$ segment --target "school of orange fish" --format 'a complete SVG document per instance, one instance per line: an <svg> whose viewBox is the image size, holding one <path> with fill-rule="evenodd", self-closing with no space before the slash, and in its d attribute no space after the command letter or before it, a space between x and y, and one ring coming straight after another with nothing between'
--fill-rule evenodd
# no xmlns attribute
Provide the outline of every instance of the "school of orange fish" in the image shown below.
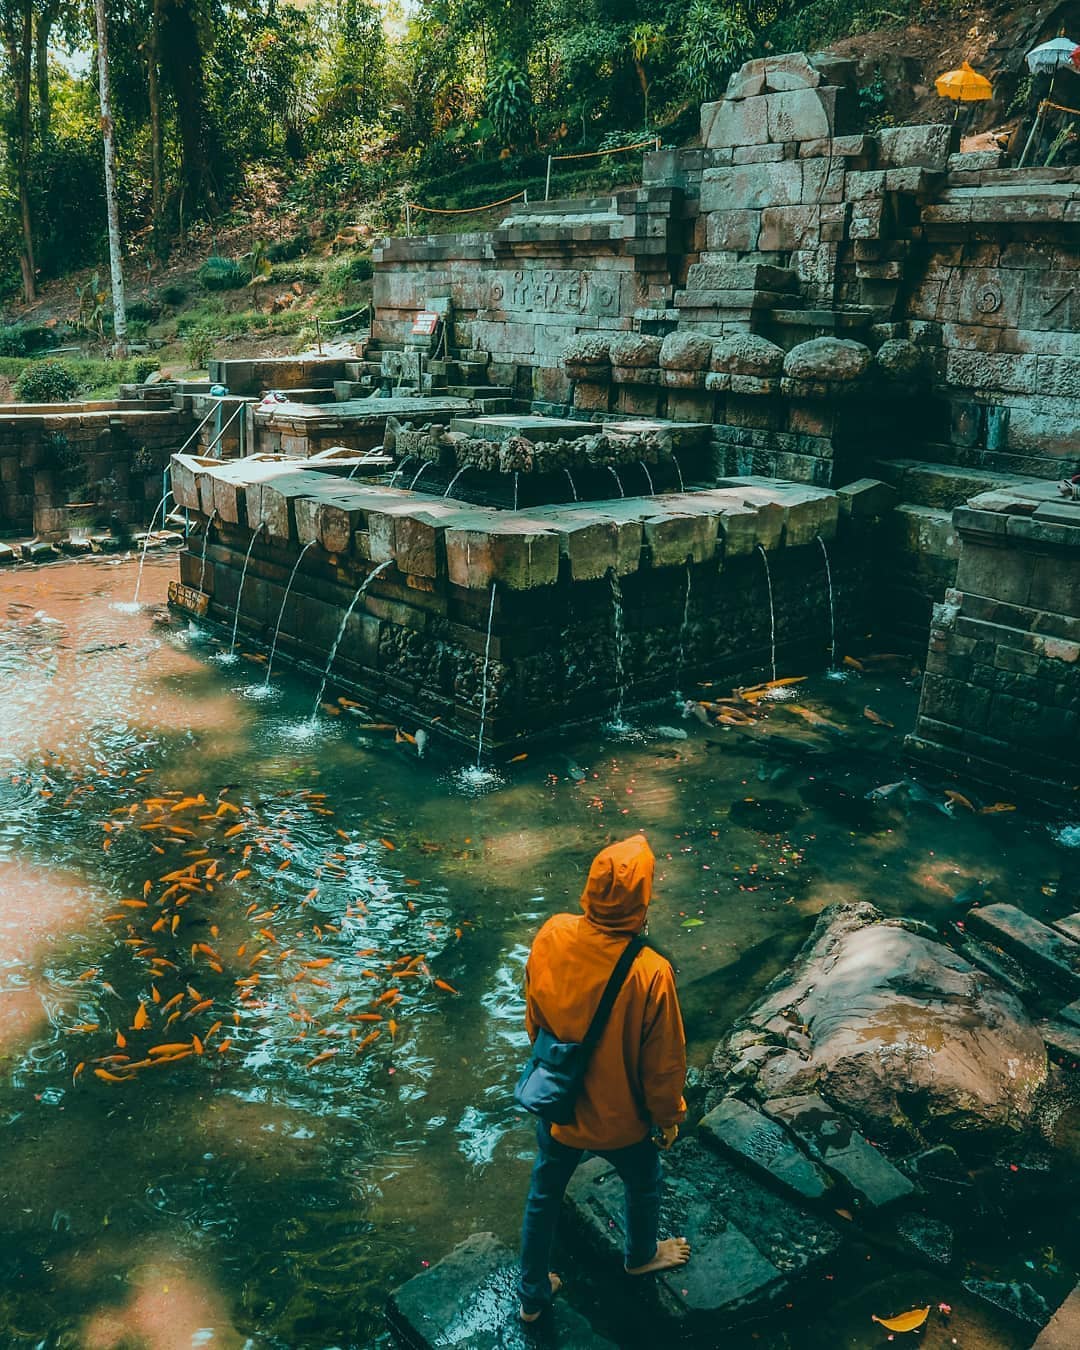
<svg viewBox="0 0 1080 1350"><path fill-rule="evenodd" d="M124 853L124 873L146 854L165 869L143 881L140 892L120 898L102 920L132 962L137 992L128 1004L96 966L83 971L74 981L121 1001L124 1013L64 1026L67 1036L112 1040L105 1053L78 1055L71 1079L90 1075L108 1085L127 1084L144 1073L201 1058L220 1062L267 1026L272 1015L286 1008L304 1069L311 1070L344 1054L362 1055L381 1041L392 1044L401 1033L400 1017L432 989L453 996L459 991L432 971L429 961L469 925L450 927L445 919L419 916L417 904L369 876L366 900L348 892L360 889L351 870L375 849L384 855L397 849L389 837L356 844L343 829L306 877L292 871L299 854L289 828L334 816L325 793L304 789L289 795L270 816L254 805L231 800L232 788L223 788L212 798L170 790L142 798L151 769L130 776L93 765L77 769L51 756L42 762L40 774L14 775L11 782L67 808L105 779L130 799L100 821L104 854ZM376 945L362 945L372 905L405 907L414 950L395 956L381 950L386 924L375 924Z"/></svg>

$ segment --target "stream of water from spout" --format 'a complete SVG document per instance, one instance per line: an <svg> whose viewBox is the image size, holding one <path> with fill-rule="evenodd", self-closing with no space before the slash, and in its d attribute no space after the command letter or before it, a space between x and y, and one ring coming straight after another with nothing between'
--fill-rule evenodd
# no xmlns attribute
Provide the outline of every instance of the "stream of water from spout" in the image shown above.
<svg viewBox="0 0 1080 1350"><path fill-rule="evenodd" d="M486 724L489 690L490 656L496 593L496 582L492 581L482 680L481 708L477 747L477 754L475 766L477 773L481 772L484 738Z"/></svg>
<svg viewBox="0 0 1080 1350"><path fill-rule="evenodd" d="M625 492L617 471L614 466L608 464L607 468L614 478L621 498L625 498Z"/></svg>
<svg viewBox="0 0 1080 1350"><path fill-rule="evenodd" d="M468 466L465 466L457 470L457 471L449 482L448 486L443 495L445 499L450 496L452 491L458 480L467 470Z"/></svg>
<svg viewBox="0 0 1080 1350"><path fill-rule="evenodd" d="M625 726L622 715L625 696L625 686L626 682L624 653L625 639L625 627L623 597L617 571L613 566L609 571L612 601L613 671L615 680L616 696L610 726L616 730L620 730Z"/></svg>
<svg viewBox="0 0 1080 1350"><path fill-rule="evenodd" d="M649 491L649 495L655 495L655 488L652 477L647 466L644 461L639 461L639 466L643 473L648 484Z"/></svg>
<svg viewBox="0 0 1080 1350"><path fill-rule="evenodd" d="M404 472L405 466L416 457L413 455L407 455L396 468L391 476L388 484L388 488L392 488L398 477Z"/></svg>
<svg viewBox="0 0 1080 1350"><path fill-rule="evenodd" d="M207 557L207 550L211 526L218 512L215 507L208 518L205 526L201 559L199 589L200 593L204 593L204 588Z"/></svg>
<svg viewBox="0 0 1080 1350"><path fill-rule="evenodd" d="M348 622L360 600L376 577L393 565L393 559L387 559L376 567L364 580L356 592L345 612L339 629L331 648L327 662L311 714L310 723L314 725L318 717L318 712L323 700L331 669L344 636Z"/></svg>
<svg viewBox="0 0 1080 1350"><path fill-rule="evenodd" d="M171 493L169 488L164 494L155 507L151 517L151 523L145 534L133 599L131 603L133 607L138 607L139 598L148 547L152 536L154 532L153 523L156 519L157 513L164 505Z"/></svg>
<svg viewBox="0 0 1080 1350"><path fill-rule="evenodd" d="M776 627L775 608L770 566L767 553L762 544L758 543L756 547L762 558L768 594L770 623L770 656L771 680L775 682L777 678L776 647Z"/></svg>
<svg viewBox="0 0 1080 1350"><path fill-rule="evenodd" d="M837 660L835 602L830 560L828 550L824 539L819 533L816 537L823 556L828 592L830 624L830 671L836 670Z"/></svg>
<svg viewBox="0 0 1080 1350"><path fill-rule="evenodd" d="M301 563L306 553L318 541L310 540L300 552L291 570L280 607L268 660L264 682L264 688L269 688L278 639L288 597Z"/></svg>
<svg viewBox="0 0 1080 1350"><path fill-rule="evenodd" d="M564 472L568 478L574 502L579 501L578 493L571 473L569 469L564 469Z"/></svg>
<svg viewBox="0 0 1080 1350"><path fill-rule="evenodd" d="M239 617L248 566L255 543L261 533L265 532L267 528L266 523L262 522L253 532L252 537L246 552L239 585L229 652L229 660L235 660L235 652Z"/></svg>
<svg viewBox="0 0 1080 1350"><path fill-rule="evenodd" d="M688 556L686 563L686 580L682 621L680 627L678 657L677 678L681 683L686 660L686 651L690 620L690 609L692 585L692 558Z"/></svg>
<svg viewBox="0 0 1080 1350"><path fill-rule="evenodd" d="M678 458L673 453L672 460L678 480L680 491L685 491L685 484Z"/></svg>
<svg viewBox="0 0 1080 1350"><path fill-rule="evenodd" d="M427 469L432 466L432 461L424 461L419 469L409 484L409 490L415 489L417 483Z"/></svg>
<svg viewBox="0 0 1080 1350"><path fill-rule="evenodd" d="M519 498L519 473L515 471L514 478L513 503L514 512L518 510Z"/></svg>

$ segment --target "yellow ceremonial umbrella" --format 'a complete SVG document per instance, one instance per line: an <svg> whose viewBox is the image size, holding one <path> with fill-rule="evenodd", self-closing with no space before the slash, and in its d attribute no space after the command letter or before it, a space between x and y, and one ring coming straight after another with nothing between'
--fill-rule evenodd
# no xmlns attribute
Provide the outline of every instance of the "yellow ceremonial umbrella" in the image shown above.
<svg viewBox="0 0 1080 1350"><path fill-rule="evenodd" d="M968 62L964 60L958 68L942 74L935 81L935 87L939 95L954 100L957 106L956 112L958 116L960 102L984 101L992 96L992 87L989 81L973 69Z"/></svg>

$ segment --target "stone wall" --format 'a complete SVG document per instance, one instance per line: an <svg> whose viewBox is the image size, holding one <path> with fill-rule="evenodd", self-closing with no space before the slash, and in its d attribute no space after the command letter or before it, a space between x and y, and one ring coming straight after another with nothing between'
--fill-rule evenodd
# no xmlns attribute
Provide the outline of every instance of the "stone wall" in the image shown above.
<svg viewBox="0 0 1080 1350"><path fill-rule="evenodd" d="M1001 489L979 495L954 512L954 523L962 544L955 586L935 610L916 731L907 744L920 758L1001 790L1072 803L1080 783L1080 503L1061 500L1053 486L1034 483L1025 488Z"/></svg>
<svg viewBox="0 0 1080 1350"><path fill-rule="evenodd" d="M113 515L132 525L146 524L163 492L163 477L173 453L181 447L192 426L189 416L175 409L130 402L47 406L15 405L11 412L0 415L0 532L48 534L66 531L71 518L106 524Z"/></svg>

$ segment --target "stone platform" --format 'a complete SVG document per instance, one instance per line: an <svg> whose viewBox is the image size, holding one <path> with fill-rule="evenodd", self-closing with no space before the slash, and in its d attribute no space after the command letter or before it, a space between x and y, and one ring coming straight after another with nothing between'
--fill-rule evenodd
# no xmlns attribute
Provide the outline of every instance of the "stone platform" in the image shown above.
<svg viewBox="0 0 1080 1350"><path fill-rule="evenodd" d="M485 742L493 750L552 734L559 726L591 720L628 701L668 697L697 677L747 683L770 675L769 579L776 607L777 661L787 671L823 665L830 648L829 599L819 537L830 547L835 583L844 594L861 586L862 544L837 537L841 503L835 492L749 477L708 490L501 511L319 472L291 458L259 456L227 463L177 455L172 476L178 503L206 521L215 513L203 562L201 529L181 558L181 582L207 593L210 616L230 625L240 599L239 621L248 641L269 642L282 605L285 585L304 548L281 625L279 653L321 670L352 595L375 567L388 563L350 622L334 668L336 684L409 723L430 726L434 734L475 743L483 697L489 614L492 619ZM240 576L250 550L249 573L240 597Z"/></svg>

